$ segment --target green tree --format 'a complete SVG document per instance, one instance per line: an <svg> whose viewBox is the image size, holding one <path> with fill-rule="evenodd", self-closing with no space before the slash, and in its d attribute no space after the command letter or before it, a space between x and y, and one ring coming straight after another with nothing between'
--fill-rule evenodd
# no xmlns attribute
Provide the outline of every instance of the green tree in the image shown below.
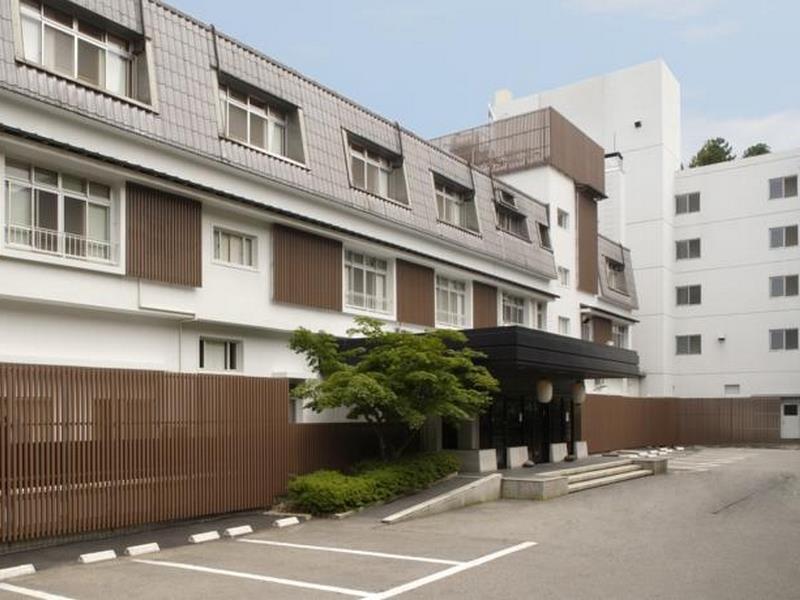
<svg viewBox="0 0 800 600"><path fill-rule="evenodd" d="M756 144L752 145L745 150L742 156L744 158L767 154L771 153L771 147L766 143L761 142Z"/></svg>
<svg viewBox="0 0 800 600"><path fill-rule="evenodd" d="M417 334L401 331L385 331L380 321L360 316L347 335L362 338L362 343L344 350L336 337L326 332L312 332L304 328L296 329L290 341L291 350L304 355L308 364L321 378L306 381L292 390L293 398L304 401L307 407L319 412L325 409L346 407L350 419L362 419L372 425L378 440L382 459L399 457L413 440L429 417L439 416L447 422L456 423L474 418L488 407L500 385L484 366L474 363L485 355L466 347L467 337L459 331L438 330ZM400 425L407 433L397 442L387 434L387 425Z"/></svg>
<svg viewBox="0 0 800 600"><path fill-rule="evenodd" d="M730 144L724 138L718 137L707 140L695 156L691 159L690 168L698 167L733 160L735 157Z"/></svg>

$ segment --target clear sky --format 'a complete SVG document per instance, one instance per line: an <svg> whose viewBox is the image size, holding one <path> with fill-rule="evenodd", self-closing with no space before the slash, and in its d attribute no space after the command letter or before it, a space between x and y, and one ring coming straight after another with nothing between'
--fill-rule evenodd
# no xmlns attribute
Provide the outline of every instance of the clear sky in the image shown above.
<svg viewBox="0 0 800 600"><path fill-rule="evenodd" d="M519 97L656 58L663 58L682 84L684 161L706 137L727 136L738 152L751 143L765 141L777 150L800 146L800 0L457 0L295 0L291 2L245 0L167 0L171 4L366 106L428 138L486 121L488 103L495 89L507 88Z"/></svg>

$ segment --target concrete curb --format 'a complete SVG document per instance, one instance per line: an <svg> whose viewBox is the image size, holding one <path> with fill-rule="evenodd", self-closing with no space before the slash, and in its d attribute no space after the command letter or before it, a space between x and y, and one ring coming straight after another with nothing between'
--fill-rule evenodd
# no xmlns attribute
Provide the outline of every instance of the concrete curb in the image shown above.
<svg viewBox="0 0 800 600"><path fill-rule="evenodd" d="M233 527L225 529L224 534L225 537L232 538L253 533L253 528L249 525L242 525L244 526Z"/></svg>
<svg viewBox="0 0 800 600"><path fill-rule="evenodd" d="M116 552L113 550L105 550L96 552L81 554L78 561L83 564L90 564L103 561L112 560L117 558Z"/></svg>
<svg viewBox="0 0 800 600"><path fill-rule="evenodd" d="M440 513L474 504L500 499L502 475L495 473L475 480L457 488L383 518L382 522L386 524L392 524L406 520Z"/></svg>
<svg viewBox="0 0 800 600"><path fill-rule="evenodd" d="M0 569L0 581L2 581L15 577L26 575L35 574L36 570L33 564L23 564L17 566Z"/></svg>
<svg viewBox="0 0 800 600"><path fill-rule="evenodd" d="M209 531L191 535L189 538L189 542L195 544L211 541L218 540L220 539L220 534L216 531Z"/></svg>
<svg viewBox="0 0 800 600"><path fill-rule="evenodd" d="M278 519L273 523L273 527L279 528L290 527L288 526L298 525L301 521L295 516L279 519Z"/></svg>
<svg viewBox="0 0 800 600"><path fill-rule="evenodd" d="M139 556L144 554L155 553L160 551L159 543L149 543L131 546L126 548L125 553L128 556Z"/></svg>

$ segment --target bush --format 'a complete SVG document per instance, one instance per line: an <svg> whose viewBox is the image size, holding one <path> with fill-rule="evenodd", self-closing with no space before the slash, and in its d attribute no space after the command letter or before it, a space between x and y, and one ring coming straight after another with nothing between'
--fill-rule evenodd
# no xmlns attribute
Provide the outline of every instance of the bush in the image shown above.
<svg viewBox="0 0 800 600"><path fill-rule="evenodd" d="M333 470L322 470L295 478L289 483L288 492L290 502L301 510L317 514L342 512L384 501L429 487L434 482L458 470L459 462L454 455L443 452L417 455L389 462L372 461L360 463L350 476Z"/></svg>

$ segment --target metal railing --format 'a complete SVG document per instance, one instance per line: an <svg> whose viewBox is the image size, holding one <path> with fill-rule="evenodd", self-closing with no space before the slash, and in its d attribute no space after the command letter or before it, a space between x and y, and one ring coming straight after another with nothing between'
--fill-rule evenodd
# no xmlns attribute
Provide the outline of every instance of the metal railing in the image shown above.
<svg viewBox="0 0 800 600"><path fill-rule="evenodd" d="M95 240L87 237L49 229L9 224L5 226L5 240L7 245L65 257L82 259L96 262L111 263L116 262L116 251L117 245L109 241Z"/></svg>

